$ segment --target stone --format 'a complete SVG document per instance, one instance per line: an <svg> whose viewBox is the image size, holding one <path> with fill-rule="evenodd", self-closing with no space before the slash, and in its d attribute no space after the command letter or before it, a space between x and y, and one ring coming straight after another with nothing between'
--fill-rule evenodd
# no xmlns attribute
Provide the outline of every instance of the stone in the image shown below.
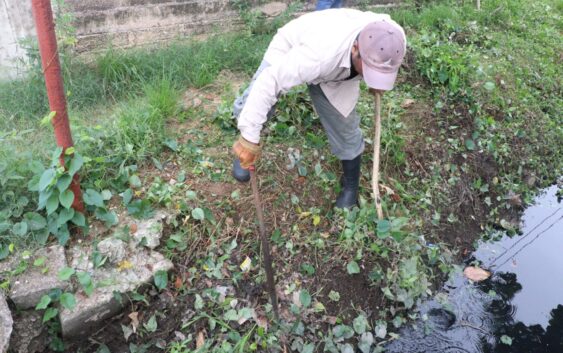
<svg viewBox="0 0 563 353"><path fill-rule="evenodd" d="M160 238L162 237L163 225L163 221L169 216L162 212L158 212L153 218L146 220L137 223L137 230L133 233L133 237L136 243L143 245L151 249L155 249L160 243Z"/></svg>
<svg viewBox="0 0 563 353"><path fill-rule="evenodd" d="M11 313L2 292L0 290L0 353L4 353L7 351L11 334L12 332L12 327L13 323Z"/></svg>
<svg viewBox="0 0 563 353"><path fill-rule="evenodd" d="M124 260L126 256L127 250L127 244L119 239L109 237L103 240L98 243L97 248L99 252L102 256L106 257L109 262L113 264L117 264Z"/></svg>
<svg viewBox="0 0 563 353"><path fill-rule="evenodd" d="M259 8L259 11L264 15L268 17L274 17L278 16L282 13L287 9L288 5L282 2L273 2L265 4Z"/></svg>
<svg viewBox="0 0 563 353"><path fill-rule="evenodd" d="M70 282L59 280L58 275L59 271L67 266L66 258L64 248L58 244L50 247L39 249L29 261L29 265L26 271L12 279L9 296L19 309L25 309L34 308L40 300L41 297L50 291L58 288L64 290L70 286ZM32 266L34 260L45 256L44 266Z"/></svg>
<svg viewBox="0 0 563 353"><path fill-rule="evenodd" d="M73 310L61 309L60 317L63 337L77 337L86 335L101 324L103 320L120 312L123 304L116 299L120 295L114 295L114 292L125 293L135 290L140 286L151 281L157 271L167 271L173 268L173 264L160 253L143 249L126 256L122 263L119 267L105 265L90 272L92 280L96 288L90 297L80 292L76 294L76 306Z"/></svg>
<svg viewBox="0 0 563 353"><path fill-rule="evenodd" d="M10 352L17 353L38 353L46 351L49 337L46 326L42 324L42 312L33 310L19 312L14 318L14 321L12 337L10 343Z"/></svg>

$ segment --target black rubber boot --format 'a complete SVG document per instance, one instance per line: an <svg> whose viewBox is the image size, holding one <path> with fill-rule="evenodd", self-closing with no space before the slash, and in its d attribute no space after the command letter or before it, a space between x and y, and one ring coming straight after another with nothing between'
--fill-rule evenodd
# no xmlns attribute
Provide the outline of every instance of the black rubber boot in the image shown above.
<svg viewBox="0 0 563 353"><path fill-rule="evenodd" d="M233 177L238 181L241 182L248 182L250 179L250 173L248 169L243 169L240 164L240 160L236 157L233 161L232 172Z"/></svg>
<svg viewBox="0 0 563 353"><path fill-rule="evenodd" d="M341 183L342 189L336 200L336 207L341 208L350 208L358 204L358 195L359 183L361 160L361 155L358 155L354 160L341 160L343 172L341 179Z"/></svg>

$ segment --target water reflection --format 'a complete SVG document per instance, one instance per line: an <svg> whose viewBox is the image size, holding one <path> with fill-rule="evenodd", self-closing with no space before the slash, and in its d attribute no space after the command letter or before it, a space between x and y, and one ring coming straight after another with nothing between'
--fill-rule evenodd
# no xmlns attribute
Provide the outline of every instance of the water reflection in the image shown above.
<svg viewBox="0 0 563 353"><path fill-rule="evenodd" d="M475 285L460 274L448 280L441 294L419 306L420 320L400 331L400 338L387 345L386 352L397 353L563 353L563 221L563 208L556 195L558 189L555 185L537 199L536 205L527 209L523 218L523 235L513 238L505 237L494 243L482 244L469 261L478 260L487 268L493 268L494 274L487 280Z"/></svg>

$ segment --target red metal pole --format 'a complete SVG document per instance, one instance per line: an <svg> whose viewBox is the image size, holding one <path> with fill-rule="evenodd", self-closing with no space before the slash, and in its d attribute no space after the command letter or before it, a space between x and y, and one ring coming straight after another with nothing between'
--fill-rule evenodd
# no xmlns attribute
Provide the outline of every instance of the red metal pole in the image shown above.
<svg viewBox="0 0 563 353"><path fill-rule="evenodd" d="M73 142L69 124L63 83L58 53L54 22L50 0L32 0L32 7L35 20L39 46L41 57L50 110L56 112L55 116L52 120L57 145L63 147L63 156L66 149L73 146ZM75 195L72 207L79 212L84 212L84 207L80 187L79 176L75 173L70 188ZM61 164L63 160L61 156Z"/></svg>

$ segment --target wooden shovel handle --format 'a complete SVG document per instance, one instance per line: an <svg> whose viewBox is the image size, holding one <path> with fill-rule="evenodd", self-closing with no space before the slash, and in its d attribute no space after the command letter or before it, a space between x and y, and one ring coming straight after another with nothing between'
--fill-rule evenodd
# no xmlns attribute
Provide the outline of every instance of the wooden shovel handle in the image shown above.
<svg viewBox="0 0 563 353"><path fill-rule="evenodd" d="M378 183L379 185L379 171L380 151L381 129L381 94L378 92L374 92L375 100L375 123L374 144L373 161L372 184L372 188L374 200L378 215L378 219L383 219L383 214L380 197Z"/></svg>

